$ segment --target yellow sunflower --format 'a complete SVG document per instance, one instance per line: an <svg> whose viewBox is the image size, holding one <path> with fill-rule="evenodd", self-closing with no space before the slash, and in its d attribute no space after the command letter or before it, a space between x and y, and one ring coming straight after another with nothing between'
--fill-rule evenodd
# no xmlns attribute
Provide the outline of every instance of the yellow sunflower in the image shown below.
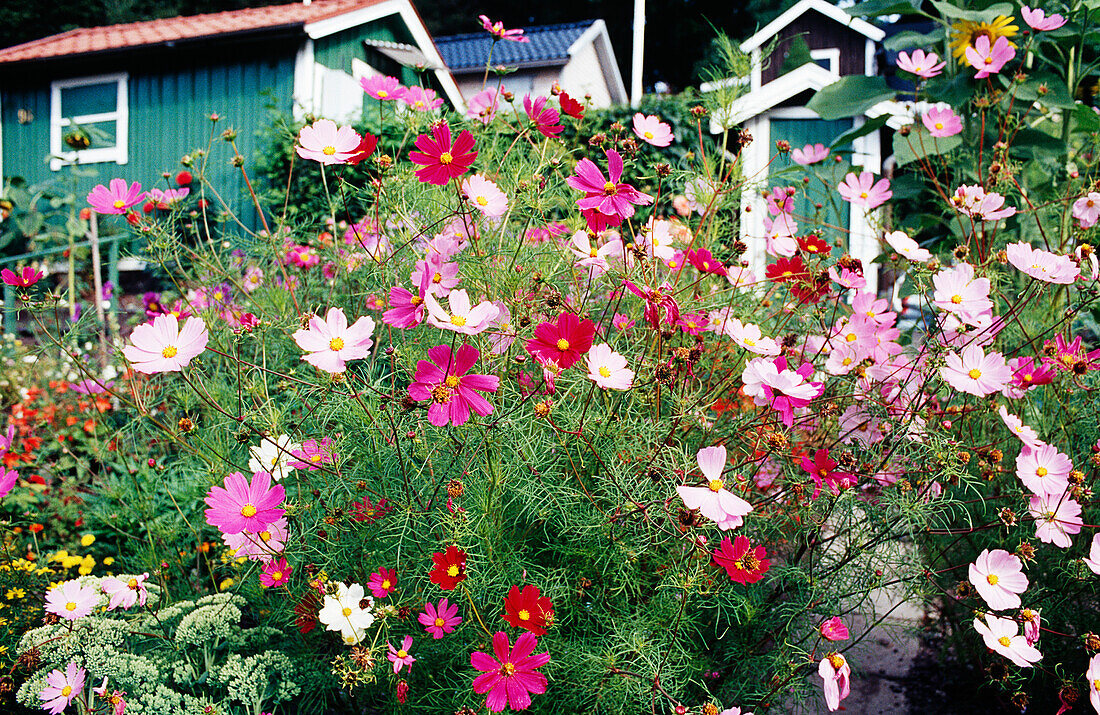
<svg viewBox="0 0 1100 715"><path fill-rule="evenodd" d="M1014 24L1015 18L1003 16L997 16L992 23L966 20L959 20L951 25L952 39L950 45L955 57L961 59L965 55L966 47L974 45L978 37L987 36L992 46L999 37L1012 38L1018 34L1020 28ZM1016 45L1010 41L1011 46L1016 47Z"/></svg>

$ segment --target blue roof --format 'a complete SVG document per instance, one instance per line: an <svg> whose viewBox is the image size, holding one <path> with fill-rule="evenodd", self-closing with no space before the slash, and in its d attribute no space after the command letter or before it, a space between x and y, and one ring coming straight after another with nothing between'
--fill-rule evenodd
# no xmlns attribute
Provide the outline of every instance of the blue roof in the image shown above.
<svg viewBox="0 0 1100 715"><path fill-rule="evenodd" d="M569 59L569 47L587 30L592 26L594 21L529 27L525 28L525 36L531 40L527 43L499 41L492 51L492 65L520 66L561 64ZM434 41L446 65L453 71L475 70L484 68L489 55L492 38L486 31L467 34L435 37Z"/></svg>

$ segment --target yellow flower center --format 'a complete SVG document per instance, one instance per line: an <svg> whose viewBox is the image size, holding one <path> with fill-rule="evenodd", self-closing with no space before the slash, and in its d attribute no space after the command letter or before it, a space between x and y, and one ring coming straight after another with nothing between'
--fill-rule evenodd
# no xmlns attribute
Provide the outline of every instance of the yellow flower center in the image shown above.
<svg viewBox="0 0 1100 715"><path fill-rule="evenodd" d="M389 95L387 91L385 90L378 90L377 92L378 98L383 99L387 98Z"/></svg>
<svg viewBox="0 0 1100 715"><path fill-rule="evenodd" d="M175 346L169 345L162 348L162 357L167 358L172 358L178 354L178 350Z"/></svg>
<svg viewBox="0 0 1100 715"><path fill-rule="evenodd" d="M523 621L530 620L530 615L529 611L525 609L521 609L517 614L519 619Z"/></svg>
<svg viewBox="0 0 1100 715"><path fill-rule="evenodd" d="M598 251L595 247L591 247L589 252L590 258L594 258L598 256Z"/></svg>
<svg viewBox="0 0 1100 715"><path fill-rule="evenodd" d="M125 202L122 200L116 200L113 205L115 209L123 209L125 206Z"/></svg>
<svg viewBox="0 0 1100 715"><path fill-rule="evenodd" d="M843 658L839 654L833 653L827 656L828 659L833 668L838 671L844 666L845 662Z"/></svg>
<svg viewBox="0 0 1100 715"><path fill-rule="evenodd" d="M408 655L407 651L403 649L397 651L396 656L399 659L403 659L407 657Z"/></svg>
<svg viewBox="0 0 1100 715"><path fill-rule="evenodd" d="M756 346L756 342L754 339L748 338L744 338L743 341L747 346L752 347Z"/></svg>
<svg viewBox="0 0 1100 715"><path fill-rule="evenodd" d="M846 335L845 338L847 342L853 342L857 339L857 335L853 332Z"/></svg>
<svg viewBox="0 0 1100 715"><path fill-rule="evenodd" d="M868 198L868 193L864 191L860 193L860 198L864 199Z"/></svg>
<svg viewBox="0 0 1100 715"><path fill-rule="evenodd" d="M613 182L609 181L604 184L604 193L607 195L614 195L616 192L616 186Z"/></svg>
<svg viewBox="0 0 1100 715"><path fill-rule="evenodd" d="M248 518L254 517L257 513L256 507L250 503L247 503L241 508L240 513L243 517Z"/></svg>
<svg viewBox="0 0 1100 715"><path fill-rule="evenodd" d="M391 581L388 579L384 579L381 585L383 589L388 590L391 588Z"/></svg>
<svg viewBox="0 0 1100 715"><path fill-rule="evenodd" d="M342 613L344 617L348 617L352 614L352 610L353 609L346 607L342 609Z"/></svg>
<svg viewBox="0 0 1100 715"><path fill-rule="evenodd" d="M1009 647L1011 643L1010 637L1003 636L998 639L998 643L1005 647Z"/></svg>
<svg viewBox="0 0 1100 715"><path fill-rule="evenodd" d="M476 199L476 203L480 206L484 207L488 204L488 200L483 196L477 196Z"/></svg>
<svg viewBox="0 0 1100 715"><path fill-rule="evenodd" d="M1036 472L1037 476L1042 477L1046 476L1049 472L1048 471L1045 467L1037 467Z"/></svg>
<svg viewBox="0 0 1100 715"><path fill-rule="evenodd" d="M598 373L603 377L606 378L610 376L611 374L610 370L606 366L602 366L598 369Z"/></svg>
<svg viewBox="0 0 1100 715"><path fill-rule="evenodd" d="M570 345L569 341L563 338L561 338L557 341L556 346L559 351L565 351L569 349Z"/></svg>
<svg viewBox="0 0 1100 715"><path fill-rule="evenodd" d="M335 155L336 151L335 147L331 146L325 146L321 152L327 156Z"/></svg>
<svg viewBox="0 0 1100 715"><path fill-rule="evenodd" d="M653 139L654 137L653 133L650 131L645 131L644 134L645 139Z"/></svg>
<svg viewBox="0 0 1100 715"><path fill-rule="evenodd" d="M320 462L322 459L322 455L318 453L317 453L310 456L310 461L316 463Z"/></svg>
<svg viewBox="0 0 1100 715"><path fill-rule="evenodd" d="M460 569L457 565L452 565L448 567L447 572L448 576L452 577L456 577L459 573Z"/></svg>
<svg viewBox="0 0 1100 715"><path fill-rule="evenodd" d="M708 487L712 492L717 492L724 488L724 484L723 480L719 479L711 479L708 483Z"/></svg>
<svg viewBox="0 0 1100 715"><path fill-rule="evenodd" d="M993 63L992 57L986 57L984 60L984 64L989 65Z"/></svg>
<svg viewBox="0 0 1100 715"><path fill-rule="evenodd" d="M272 538L271 532L266 530L258 533L262 541L267 542Z"/></svg>
<svg viewBox="0 0 1100 715"><path fill-rule="evenodd" d="M454 315L450 319L450 323L456 326L461 327L466 326L467 320L464 316Z"/></svg>
<svg viewBox="0 0 1100 715"><path fill-rule="evenodd" d="M61 695L66 698L70 696L73 690L72 686L66 685L61 691Z"/></svg>
<svg viewBox="0 0 1100 715"><path fill-rule="evenodd" d="M442 627L446 624L445 623L444 619L440 618L437 617L434 621L434 626L437 627Z"/></svg>
<svg viewBox="0 0 1100 715"><path fill-rule="evenodd" d="M345 341L341 338L337 337L330 340L329 345L329 349L333 351L339 351L343 349L345 345Z"/></svg>
<svg viewBox="0 0 1100 715"><path fill-rule="evenodd" d="M506 676L512 676L515 672L515 665L509 662L503 664L500 671L500 674Z"/></svg>
<svg viewBox="0 0 1100 715"><path fill-rule="evenodd" d="M138 587L138 582L136 578L132 578L128 580L127 586L132 590L136 590Z"/></svg>
<svg viewBox="0 0 1100 715"><path fill-rule="evenodd" d="M275 571L277 572L272 573L271 577L273 581L281 581L283 578L283 572L279 571Z"/></svg>
<svg viewBox="0 0 1100 715"><path fill-rule="evenodd" d="M460 381L458 377L454 375L450 375L446 377L444 382L448 387L453 388L457 387L459 385Z"/></svg>
<svg viewBox="0 0 1100 715"><path fill-rule="evenodd" d="M418 306L423 303L423 299L418 296L412 296L410 299L410 304L413 306Z"/></svg>
<svg viewBox="0 0 1100 715"><path fill-rule="evenodd" d="M437 284L441 283L442 279L442 275L438 272L434 274L432 278L432 282Z"/></svg>
<svg viewBox="0 0 1100 715"><path fill-rule="evenodd" d="M76 610L77 606L78 605L74 602L70 602L66 603L65 607L67 611L72 611Z"/></svg>
<svg viewBox="0 0 1100 715"><path fill-rule="evenodd" d="M945 127L944 126L942 122L936 122L934 126L937 130L941 130Z"/></svg>
<svg viewBox="0 0 1100 715"><path fill-rule="evenodd" d="M961 295L956 294L951 297L951 302L956 305L961 304L963 299Z"/></svg>
<svg viewBox="0 0 1100 715"><path fill-rule="evenodd" d="M981 371L975 368L976 369L971 369L968 373L968 375L971 379L976 380L980 378L982 374Z"/></svg>
<svg viewBox="0 0 1100 715"><path fill-rule="evenodd" d="M845 357L842 361L842 365L846 366L850 365L853 361L851 357Z"/></svg>
<svg viewBox="0 0 1100 715"><path fill-rule="evenodd" d="M444 165L448 165L452 163L454 159L451 153L447 152L442 152L439 158L439 162Z"/></svg>
<svg viewBox="0 0 1100 715"><path fill-rule="evenodd" d="M989 574L986 578L987 582L991 585L996 585L999 581L999 577L995 574Z"/></svg>

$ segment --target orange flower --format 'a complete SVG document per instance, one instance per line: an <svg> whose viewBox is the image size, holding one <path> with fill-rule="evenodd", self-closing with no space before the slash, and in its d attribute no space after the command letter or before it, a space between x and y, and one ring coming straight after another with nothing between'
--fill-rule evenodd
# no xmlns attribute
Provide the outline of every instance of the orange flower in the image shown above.
<svg viewBox="0 0 1100 715"><path fill-rule="evenodd" d="M31 532L35 534L40 533L44 529L44 525L40 523L34 523L28 527Z"/></svg>

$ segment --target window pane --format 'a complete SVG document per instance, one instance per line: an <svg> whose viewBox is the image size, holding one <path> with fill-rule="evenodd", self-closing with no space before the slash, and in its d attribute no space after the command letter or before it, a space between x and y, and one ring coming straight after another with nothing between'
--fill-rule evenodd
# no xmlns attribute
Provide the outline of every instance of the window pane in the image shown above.
<svg viewBox="0 0 1100 715"><path fill-rule="evenodd" d="M63 142L65 151L85 149L97 149L114 148L117 144L117 123L113 121L83 123L76 126L65 127L62 132ZM70 135L75 135L72 141Z"/></svg>
<svg viewBox="0 0 1100 715"><path fill-rule="evenodd" d="M76 116L113 112L117 111L117 96L118 86L117 82L111 81L104 83L65 88L61 90L62 105L61 110L62 117L69 118Z"/></svg>

